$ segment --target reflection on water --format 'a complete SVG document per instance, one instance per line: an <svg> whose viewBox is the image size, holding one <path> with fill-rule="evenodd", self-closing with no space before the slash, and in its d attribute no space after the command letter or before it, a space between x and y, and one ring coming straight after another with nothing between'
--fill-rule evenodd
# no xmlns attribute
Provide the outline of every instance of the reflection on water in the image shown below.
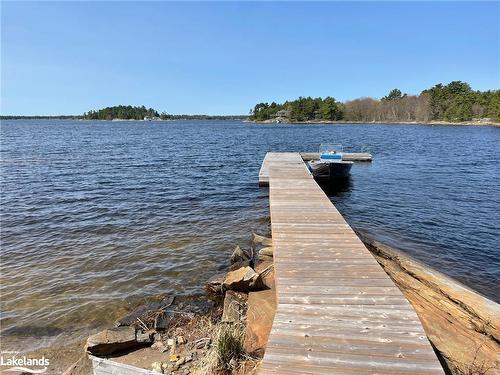
<svg viewBox="0 0 500 375"><path fill-rule="evenodd" d="M0 275L2 348L27 350L32 346L49 344L51 340L80 337L113 322L146 297L164 294L201 294L204 281L225 266L236 243L248 247L251 231L265 233L268 229L268 206L267 189L257 187L257 175L266 151L316 151L320 143L341 143L357 150L368 144L375 158L373 163L357 163L352 167L350 180L323 187L350 224L371 234L498 300L500 272L498 248L498 205L500 194L497 171L500 164L500 129L484 127L461 127L394 125L324 125L248 124L230 121L108 122L72 121L3 121L1 127L1 271Z"/></svg>
<svg viewBox="0 0 500 375"><path fill-rule="evenodd" d="M353 182L350 175L343 177L321 178L315 178L316 181L325 193L327 195L330 197L334 197L341 196L345 195L345 193L349 193L353 187Z"/></svg>

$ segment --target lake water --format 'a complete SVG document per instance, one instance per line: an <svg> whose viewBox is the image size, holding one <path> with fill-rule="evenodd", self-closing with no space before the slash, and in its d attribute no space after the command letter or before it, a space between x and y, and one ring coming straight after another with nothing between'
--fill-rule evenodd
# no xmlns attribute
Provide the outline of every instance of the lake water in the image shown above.
<svg viewBox="0 0 500 375"><path fill-rule="evenodd" d="M351 225L401 249L497 301L500 295L499 227L500 223L500 128L486 127L395 125L262 125L228 121L128 122L30 121L3 121L1 127L1 312L3 348L24 350L68 338L82 337L90 331L109 324L144 297L162 294L195 294L201 292L205 280L226 266L233 247L237 244L249 247L252 230L266 234L268 210L267 188L259 188L257 183L260 164L267 151L315 151L321 142L343 143L357 150L367 149L375 155L373 163L358 163L353 166L349 183L332 191L332 199Z"/></svg>

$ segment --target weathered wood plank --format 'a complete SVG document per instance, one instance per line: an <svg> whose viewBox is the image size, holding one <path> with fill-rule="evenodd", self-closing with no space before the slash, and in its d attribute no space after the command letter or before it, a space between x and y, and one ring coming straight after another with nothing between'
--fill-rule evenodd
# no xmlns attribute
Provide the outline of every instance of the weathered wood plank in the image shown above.
<svg viewBox="0 0 500 375"><path fill-rule="evenodd" d="M107 359L91 356L88 357L92 360L93 375L98 375L157 375L159 373L148 370L141 368L120 363Z"/></svg>
<svg viewBox="0 0 500 375"><path fill-rule="evenodd" d="M275 167L277 170L286 168L286 165L291 164L291 165L296 164L307 170L302 158L299 153L280 153L268 152L265 156L264 160L261 166L259 173L259 184L263 186L268 185L269 181L269 171L271 167ZM293 169L289 171L301 177L300 173L297 173L297 169Z"/></svg>
<svg viewBox="0 0 500 375"><path fill-rule="evenodd" d="M269 182L270 215L273 240L275 273L278 307L260 373L270 374L444 374L442 369L433 351L417 316L409 303L376 261L313 179L306 167L299 153L267 153L259 175L259 182Z"/></svg>

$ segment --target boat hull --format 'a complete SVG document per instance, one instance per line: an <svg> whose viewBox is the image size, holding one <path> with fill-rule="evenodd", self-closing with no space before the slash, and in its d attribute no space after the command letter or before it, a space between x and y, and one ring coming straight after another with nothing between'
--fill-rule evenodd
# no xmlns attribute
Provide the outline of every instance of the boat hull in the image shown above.
<svg viewBox="0 0 500 375"><path fill-rule="evenodd" d="M308 163L309 169L313 175L313 177L322 178L345 178L349 176L350 172L353 162L347 161L333 161L329 162L317 161L312 161Z"/></svg>

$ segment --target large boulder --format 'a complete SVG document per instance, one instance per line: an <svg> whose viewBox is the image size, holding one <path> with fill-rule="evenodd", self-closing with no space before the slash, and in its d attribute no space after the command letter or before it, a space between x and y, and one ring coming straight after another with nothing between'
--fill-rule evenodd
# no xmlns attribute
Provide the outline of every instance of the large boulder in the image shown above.
<svg viewBox="0 0 500 375"><path fill-rule="evenodd" d="M475 374L499 374L494 369L500 368L500 304L490 300L453 279L411 258L402 252L367 237L363 233L358 233L368 249L409 301L415 310L433 346L450 368L463 368Z"/></svg>
<svg viewBox="0 0 500 375"><path fill-rule="evenodd" d="M222 321L227 322L239 322L245 314L246 310L246 303L248 296L247 294L240 292L228 290L225 294L223 309Z"/></svg>
<svg viewBox="0 0 500 375"><path fill-rule="evenodd" d="M123 326L121 327L117 327L105 330L93 335L88 338L85 348L88 353L98 356L104 356L150 344L152 340L150 336L141 332L136 333L136 329L132 327Z"/></svg>
<svg viewBox="0 0 500 375"><path fill-rule="evenodd" d="M264 352L272 326L276 309L276 297L275 290L264 290L266 291L253 292L249 293L247 305L247 323L244 342L244 348L246 352L260 355Z"/></svg>
<svg viewBox="0 0 500 375"><path fill-rule="evenodd" d="M227 290L232 290L236 291L245 292L260 290L264 288L264 285L259 274L255 272L252 268L247 266L234 271L229 272L223 282L223 287Z"/></svg>

